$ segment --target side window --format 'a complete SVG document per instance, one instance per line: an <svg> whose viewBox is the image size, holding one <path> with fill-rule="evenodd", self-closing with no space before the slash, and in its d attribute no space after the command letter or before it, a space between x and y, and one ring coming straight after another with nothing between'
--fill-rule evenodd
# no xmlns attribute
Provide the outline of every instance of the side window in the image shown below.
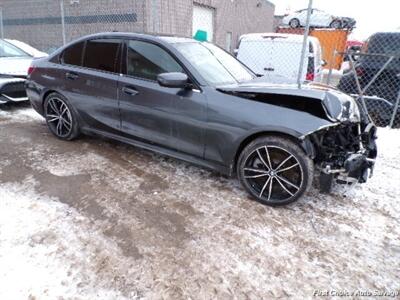
<svg viewBox="0 0 400 300"><path fill-rule="evenodd" d="M146 42L130 40L128 41L127 54L127 69L126 71L127 75L150 80L156 80L159 74L169 72L184 72L181 66L176 62L174 58L159 46Z"/></svg>
<svg viewBox="0 0 400 300"><path fill-rule="evenodd" d="M82 54L84 46L84 42L80 42L80 43L75 44L66 49L63 53L61 61L63 64L67 64L72 65L81 66L82 60Z"/></svg>
<svg viewBox="0 0 400 300"><path fill-rule="evenodd" d="M118 53L120 50L121 41L116 39L96 39L94 40L88 40L86 43L85 52L83 62L84 67L98 70L102 71L113 72L119 72L119 64Z"/></svg>

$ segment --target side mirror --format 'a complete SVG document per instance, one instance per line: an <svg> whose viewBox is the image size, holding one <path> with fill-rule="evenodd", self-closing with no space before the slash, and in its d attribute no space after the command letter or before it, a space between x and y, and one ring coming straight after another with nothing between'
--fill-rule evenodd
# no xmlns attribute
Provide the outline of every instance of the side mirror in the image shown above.
<svg viewBox="0 0 400 300"><path fill-rule="evenodd" d="M328 63L324 60L321 60L321 66L325 67L327 64Z"/></svg>
<svg viewBox="0 0 400 300"><path fill-rule="evenodd" d="M186 88L188 85L188 77L186 74L178 72L172 72L168 73L164 73L160 74L157 76L157 80L160 86L171 88Z"/></svg>

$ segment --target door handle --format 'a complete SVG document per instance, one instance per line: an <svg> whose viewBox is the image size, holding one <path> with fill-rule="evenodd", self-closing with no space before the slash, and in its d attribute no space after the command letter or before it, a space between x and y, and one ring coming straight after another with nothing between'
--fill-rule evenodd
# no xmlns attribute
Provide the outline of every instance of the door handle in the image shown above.
<svg viewBox="0 0 400 300"><path fill-rule="evenodd" d="M274 71L275 69L270 67L266 67L265 69L264 67L264 71Z"/></svg>
<svg viewBox="0 0 400 300"><path fill-rule="evenodd" d="M130 87L123 87L122 90L124 93L130 96L134 96L136 95L140 93L135 89Z"/></svg>
<svg viewBox="0 0 400 300"><path fill-rule="evenodd" d="M78 78L79 77L78 74L77 74L73 72L67 72L65 76L66 76L66 78L70 80L74 80Z"/></svg>

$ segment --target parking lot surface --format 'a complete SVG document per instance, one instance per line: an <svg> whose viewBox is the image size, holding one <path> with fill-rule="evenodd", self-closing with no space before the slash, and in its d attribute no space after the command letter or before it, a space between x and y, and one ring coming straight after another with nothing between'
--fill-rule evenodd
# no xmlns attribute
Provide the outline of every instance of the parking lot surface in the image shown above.
<svg viewBox="0 0 400 300"><path fill-rule="evenodd" d="M43 119L29 107L10 106L0 112L0 234L0 298L63 299L73 298L84 299L146 298L151 299L231 299L312 298L314 290L399 290L400 264L400 212L399 197L400 167L398 161L400 146L400 131L380 129L379 156L374 176L367 184L349 189L337 187L332 195L320 195L314 187L307 196L296 203L282 208L270 208L251 200L236 181L186 163L104 139L84 137L72 142L58 140L50 134Z"/></svg>

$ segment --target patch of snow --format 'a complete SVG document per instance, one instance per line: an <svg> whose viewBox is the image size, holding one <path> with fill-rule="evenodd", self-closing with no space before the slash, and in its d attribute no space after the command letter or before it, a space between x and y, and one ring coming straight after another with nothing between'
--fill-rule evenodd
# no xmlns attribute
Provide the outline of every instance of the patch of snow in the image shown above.
<svg viewBox="0 0 400 300"><path fill-rule="evenodd" d="M51 156L43 158L43 160L35 161L34 165L36 169L49 171L51 174L62 177L65 176L72 176L82 174L87 172L87 170L100 170L106 168L107 164L109 161L105 158L96 153L89 152L89 153L71 155L71 153L61 154L52 154Z"/></svg>
<svg viewBox="0 0 400 300"><path fill-rule="evenodd" d="M3 122L10 123L20 122L33 121L39 121L44 122L45 120L42 116L37 113L36 111L29 107L23 107L21 108L9 110L2 110L0 107L0 120L3 124Z"/></svg>
<svg viewBox="0 0 400 300"><path fill-rule="evenodd" d="M232 299L311 298L315 289L355 290L361 288L371 290L392 290L398 287L400 252L400 207L398 203L400 192L400 168L398 161L400 150L400 131L383 128L378 131L379 154L374 175L366 184L356 186L350 190L342 186L336 186L332 195L323 195L313 188L307 196L292 205L282 208L265 207L251 200L237 182L185 163L127 146L84 138L73 143L65 143L51 137L42 139L19 157L10 155L7 162L0 164L0 169L18 163L27 167L26 173L39 181L31 183L0 183L0 299L26 298L30 295L39 299L70 298L86 299L135 297L183 299ZM47 180L54 180L52 174L58 177L51 192L61 198L50 198ZM84 190L68 176L81 175ZM22 138L26 138L23 126L18 125ZM66 189L57 190L57 184L66 185ZM68 185L77 190L68 194Z"/></svg>
<svg viewBox="0 0 400 300"><path fill-rule="evenodd" d="M118 257L119 249L111 242L103 237L101 233L90 228L90 221L72 208L32 191L31 187L14 184L0 185L0 299L127 299L117 290L110 288L113 274L112 269L108 270L109 278L101 280L95 276L102 259L107 259L111 256ZM134 299L136 295L129 295L130 299Z"/></svg>
<svg viewBox="0 0 400 300"><path fill-rule="evenodd" d="M37 120L44 121L44 117L37 113L34 109L28 108L27 109L23 109L19 110L17 114L15 115L18 115L33 119L33 120Z"/></svg>

